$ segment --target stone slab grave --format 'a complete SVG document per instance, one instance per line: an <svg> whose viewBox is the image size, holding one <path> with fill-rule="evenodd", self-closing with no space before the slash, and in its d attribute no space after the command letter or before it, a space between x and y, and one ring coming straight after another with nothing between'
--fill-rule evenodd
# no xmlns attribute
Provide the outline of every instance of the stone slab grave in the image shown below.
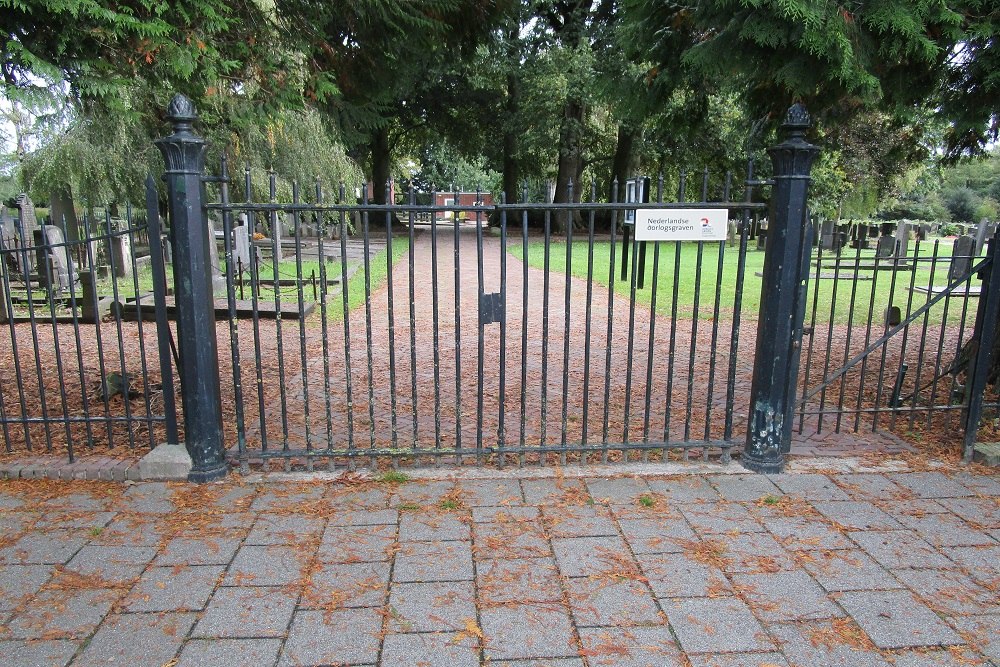
<svg viewBox="0 0 1000 667"><path fill-rule="evenodd" d="M977 226L975 236L975 250L974 254L977 256L980 255L986 243L986 241L992 234L994 227L985 217Z"/></svg>
<svg viewBox="0 0 1000 667"><path fill-rule="evenodd" d="M111 260L115 276L119 278L127 278L131 277L133 269L132 246L131 234L115 233L110 238L110 242Z"/></svg>
<svg viewBox="0 0 1000 667"><path fill-rule="evenodd" d="M15 199L15 205L19 213L18 218L15 223L19 240L22 245L30 245L34 236L34 230L38 227L37 223L34 206L28 194L22 193ZM30 274L35 270L33 253L17 253L18 271L23 274Z"/></svg>
<svg viewBox="0 0 1000 667"><path fill-rule="evenodd" d="M34 231L34 241L36 252L36 263L38 270L40 284L51 289L55 293L63 294L70 291L71 284L75 284L77 280L76 268L68 250L62 230L55 225L47 224Z"/></svg>
<svg viewBox="0 0 1000 667"><path fill-rule="evenodd" d="M973 255L975 254L977 239L968 235L964 235L955 239L952 251L952 259L948 274L948 282L952 283L962 278L971 268L973 264Z"/></svg>

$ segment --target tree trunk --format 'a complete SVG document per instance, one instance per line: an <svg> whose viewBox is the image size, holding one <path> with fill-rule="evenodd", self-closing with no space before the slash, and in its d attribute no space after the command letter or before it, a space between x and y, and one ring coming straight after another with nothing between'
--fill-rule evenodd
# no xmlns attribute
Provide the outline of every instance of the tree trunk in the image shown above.
<svg viewBox="0 0 1000 667"><path fill-rule="evenodd" d="M380 128L373 131L370 144L372 184L372 204L387 204L386 190L391 174L391 153L388 128Z"/></svg>
<svg viewBox="0 0 1000 667"><path fill-rule="evenodd" d="M637 165L634 156L634 144L638 134L635 128L625 124L621 124L618 129L616 148L613 159L612 165L611 180L608 185L608 197L609 201L615 198L614 185L616 181L620 192L622 192L626 181L632 174Z"/></svg>
<svg viewBox="0 0 1000 667"><path fill-rule="evenodd" d="M503 140L503 190L508 203L520 202L521 197L519 180L520 180L518 155L519 143L515 122L518 113L520 101L520 81L514 73L507 75L507 94Z"/></svg>
<svg viewBox="0 0 1000 667"><path fill-rule="evenodd" d="M580 185L578 181L583 169L583 156L581 142L584 118L586 109L583 101L577 98L571 98L566 101L560 132L558 167L554 203L570 203L577 200ZM568 214L562 213L555 217L555 231L562 232L570 222ZM572 180L574 192L571 201L569 189Z"/></svg>

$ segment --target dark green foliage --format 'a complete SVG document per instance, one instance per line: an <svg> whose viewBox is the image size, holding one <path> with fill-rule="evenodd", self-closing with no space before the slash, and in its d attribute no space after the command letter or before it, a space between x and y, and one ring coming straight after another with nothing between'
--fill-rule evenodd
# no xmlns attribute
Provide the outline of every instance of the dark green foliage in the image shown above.
<svg viewBox="0 0 1000 667"><path fill-rule="evenodd" d="M945 204L951 214L954 221L964 223L972 223L977 222L976 217L977 212L982 201L975 192L969 188L965 187L961 187L944 192L944 198Z"/></svg>

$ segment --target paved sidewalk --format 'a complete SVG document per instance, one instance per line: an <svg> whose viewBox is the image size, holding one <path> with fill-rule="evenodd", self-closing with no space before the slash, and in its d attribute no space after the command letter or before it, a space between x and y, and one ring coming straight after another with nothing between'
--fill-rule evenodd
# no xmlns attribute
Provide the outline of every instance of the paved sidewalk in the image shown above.
<svg viewBox="0 0 1000 667"><path fill-rule="evenodd" d="M0 480L0 662L6 666L226 667L314 665L577 667L615 666L763 667L1000 665L1000 476L938 472L791 474L768 478L738 473L574 479L569 472L548 478L439 479L395 484L352 476L329 480L233 480L214 485Z"/></svg>

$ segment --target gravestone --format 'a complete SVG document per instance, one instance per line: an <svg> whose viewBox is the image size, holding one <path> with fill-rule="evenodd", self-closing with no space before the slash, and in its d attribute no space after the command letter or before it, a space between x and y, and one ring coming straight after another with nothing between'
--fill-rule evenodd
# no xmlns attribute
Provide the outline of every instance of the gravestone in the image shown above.
<svg viewBox="0 0 1000 667"><path fill-rule="evenodd" d="M133 268L132 255L131 234L118 233L120 234L113 234L110 239L111 261L114 268L115 277L126 278L131 277Z"/></svg>
<svg viewBox="0 0 1000 667"><path fill-rule="evenodd" d="M271 220L271 227L270 231L272 243L272 247L274 254L273 261L276 263L283 261L282 243L283 233L281 218L278 216L273 216Z"/></svg>
<svg viewBox="0 0 1000 667"><path fill-rule="evenodd" d="M240 224L233 228L233 250L234 272L240 269L246 270L250 267L251 246L249 229L246 224Z"/></svg>
<svg viewBox="0 0 1000 667"><path fill-rule="evenodd" d="M15 199L15 205L19 212L17 227L18 236L22 247L30 246L34 237L34 231L38 228L34 206L28 194L22 193ZM17 259L19 272L29 274L34 271L34 259L29 251L25 253L18 253Z"/></svg>
<svg viewBox="0 0 1000 667"><path fill-rule="evenodd" d="M43 225L35 233L36 258L40 280L43 285L50 288L57 293L62 293L68 291L71 283L76 281L76 271L65 243L65 239L62 230L54 225Z"/></svg>
<svg viewBox="0 0 1000 667"><path fill-rule="evenodd" d="M973 255L975 248L976 240L973 236L964 235L957 238L954 243L952 253L952 260L948 275L949 284L964 277L972 267Z"/></svg>
<svg viewBox="0 0 1000 667"><path fill-rule="evenodd" d="M910 225L906 223L899 223L897 227L895 236L896 244L895 255L898 257L906 257L908 253L908 248L910 229Z"/></svg>
<svg viewBox="0 0 1000 667"><path fill-rule="evenodd" d="M16 236L16 226L13 218L8 209L4 206L0 205L0 241L6 249L9 238L12 239Z"/></svg>
<svg viewBox="0 0 1000 667"><path fill-rule="evenodd" d="M879 236L876 247L876 259L894 258L896 251L896 239L891 236Z"/></svg>
<svg viewBox="0 0 1000 667"><path fill-rule="evenodd" d="M890 305L887 309L885 315L886 321L886 325L890 327L899 325L902 321L901 310L898 306Z"/></svg>
<svg viewBox="0 0 1000 667"><path fill-rule="evenodd" d="M975 250L974 254L977 256L981 253L983 248L990 233L991 226L988 220L985 217L977 226L975 237Z"/></svg>
<svg viewBox="0 0 1000 667"><path fill-rule="evenodd" d="M835 221L831 220L825 220L822 224L820 238L820 248L825 251L834 251L838 249L837 244L839 237L835 225Z"/></svg>

